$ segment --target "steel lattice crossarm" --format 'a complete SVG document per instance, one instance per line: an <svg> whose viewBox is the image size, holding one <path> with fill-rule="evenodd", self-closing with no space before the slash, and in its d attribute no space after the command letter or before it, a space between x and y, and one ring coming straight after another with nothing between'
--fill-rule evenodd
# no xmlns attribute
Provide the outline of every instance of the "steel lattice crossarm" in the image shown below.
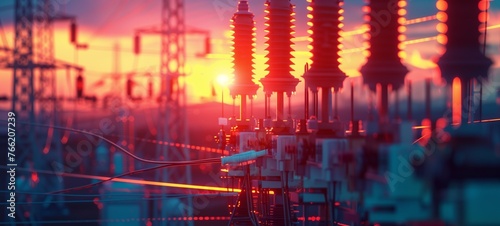
<svg viewBox="0 0 500 226"><path fill-rule="evenodd" d="M34 69L38 68L49 69L73 69L76 71L84 71L84 67L76 64L72 64L72 63L57 59L54 59L54 63L53 64L43 63L37 63L35 62L32 64ZM14 66L14 62L7 56L5 60L0 61L0 69L12 69ZM10 48L6 47L0 47L0 51L8 52L12 52L14 51Z"/></svg>
<svg viewBox="0 0 500 226"><path fill-rule="evenodd" d="M152 27L148 27L140 28L135 30L134 41L134 53L136 54L140 54L141 50L141 46L140 42L141 38L141 35L162 35L160 34L168 35L172 33L169 31L164 31L156 26L150 26ZM202 53L196 55L200 57L201 57L211 53L211 48L210 39L211 41L210 31L208 30L196 28L188 28L184 31L186 35L190 34L195 35L200 35L204 36L205 42L205 51Z"/></svg>

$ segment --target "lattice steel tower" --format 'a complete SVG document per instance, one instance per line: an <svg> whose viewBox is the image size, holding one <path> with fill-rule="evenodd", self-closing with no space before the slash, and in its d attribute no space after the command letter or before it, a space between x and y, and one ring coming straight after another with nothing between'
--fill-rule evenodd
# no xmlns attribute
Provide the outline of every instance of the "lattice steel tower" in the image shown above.
<svg viewBox="0 0 500 226"><path fill-rule="evenodd" d="M19 124L17 134L17 140L23 142L17 142L17 163L24 163L29 156L31 150L35 150L36 143L34 133L29 133L34 130L35 116L34 101L35 97L34 86L34 73L33 50L33 5L31 0L15 0L15 37L13 57L14 62L13 67L13 89L12 108L16 115L17 121L30 123L29 125L23 124Z"/></svg>
<svg viewBox="0 0 500 226"><path fill-rule="evenodd" d="M36 137L34 132L35 114L34 101L35 97L34 84L33 40L33 4L31 0L15 0L15 24L14 28L15 36L13 58L13 82L12 109L16 115L17 125L16 132L16 162L18 166L28 168L32 166L33 160L33 153L36 153ZM34 220L38 217L36 211L28 205L25 209L21 205L17 209L16 220L26 222L30 220ZM27 188L30 176L28 173L18 173L16 186L19 191L22 187ZM17 202L26 202L29 196L20 194L16 199ZM25 218L24 212L33 212L29 218ZM30 123L28 124L20 124L19 122Z"/></svg>
<svg viewBox="0 0 500 226"><path fill-rule="evenodd" d="M166 142L171 145L157 145L157 155L158 159L174 161L185 160L189 160L189 155L183 145L174 145L177 144L186 144L188 141L187 130L186 111L185 78L184 66L186 58L185 53L185 23L184 0L162 0L161 23L161 63L160 67L161 85L161 89L159 111L159 121L158 140ZM173 206L168 207L167 200L165 196L155 203L154 214L155 217L165 217L174 214L184 216L192 216L192 203L191 199L187 199L187 201L175 206L178 211L172 211ZM163 181L174 181L178 183L191 183L191 174L189 166L186 168L178 167L159 170L157 175L157 179ZM165 187L162 187L162 195L166 195L167 191ZM167 221L159 221L161 225L167 225ZM192 224L192 222L187 223L180 221L176 224ZM180 192L173 189L169 189L169 193L176 192ZM171 222L168 222L169 225L175 225Z"/></svg>
<svg viewBox="0 0 500 226"><path fill-rule="evenodd" d="M58 124L56 120L55 71L53 29L53 6L51 0L37 0L35 6L31 0L15 0L15 32L13 72L13 90L12 109L17 114L18 127L17 132L18 136L16 153L18 166L27 168L36 169L30 174L20 174L18 186L19 190L26 189L34 190L39 193L44 193L61 189L63 184L57 176L37 174L36 170L51 170L51 162L61 162L61 146L57 139L60 133L56 130L33 126L34 123L52 126ZM17 218L18 217L32 225L37 225L37 221L50 212L60 214L63 207L62 196L57 197L19 194L19 201L38 202L44 202L50 205L25 205L26 208L19 207ZM35 87L35 68L39 74L37 84ZM51 204L53 199L59 200L55 206ZM37 36L32 36L35 30ZM52 211L43 211L47 208ZM38 112L36 112L35 106L37 106Z"/></svg>

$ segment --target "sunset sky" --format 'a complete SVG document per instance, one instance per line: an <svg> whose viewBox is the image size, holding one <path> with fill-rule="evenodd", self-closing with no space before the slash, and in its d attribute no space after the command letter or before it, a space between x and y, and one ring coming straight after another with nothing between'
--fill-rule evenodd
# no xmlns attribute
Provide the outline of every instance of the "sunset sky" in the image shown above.
<svg viewBox="0 0 500 226"><path fill-rule="evenodd" d="M114 45L119 44L121 51L119 58L119 68L121 72L135 72L142 74L147 71L153 73L158 84L160 37L156 35L142 36L142 54L136 58L132 51L132 42L135 29L160 25L160 0L135 1L131 0L110 0L106 1L94 0L56 0L55 5L56 9L67 14L76 16L79 28L78 41L89 45L89 49L76 52L69 42L69 22L58 22L55 28L55 58L70 62L76 62L85 68L86 94L101 96L111 91L112 87L117 87L110 78L110 74L114 69ZM186 66L189 102L198 103L211 96L211 85L217 76L223 74L231 76L232 70L230 51L230 19L236 8L237 0L186 0L186 23L189 28L207 29L211 32L213 53L204 58L199 57L195 54L203 51L203 36L187 35L187 62ZM408 45L405 51L407 55L406 64L412 72L407 77L418 80L425 77L436 76L434 60L438 58L439 45L434 39L420 43ZM309 62L310 55L307 48L308 41L303 37L307 35L307 2L303 0L291 0L296 6L296 34L298 38L295 46L294 61L295 77L302 76L304 63ZM255 75L256 81L265 75L264 0L250 0L250 10L255 14L257 42L255 60ZM358 70L364 62L364 57L360 49L364 40L362 34L344 38L344 55L342 69L350 76L359 76ZM362 8L366 3L362 0L345 0L344 31L359 29L364 22ZM13 33L13 1L0 1L0 18L8 43L0 42L2 46L12 47L14 38ZM407 20L435 15L437 11L434 0L409 0L407 8ZM436 19L409 25L406 32L407 40L435 37L438 33L436 29ZM488 31L488 52L497 67L500 60L500 30L498 26ZM57 75L58 93L64 95L74 95L74 74L67 78L65 71L59 70ZM0 95L11 95L12 70L2 69L0 73L1 90ZM500 1L491 1L489 26L500 25ZM135 78L139 85L134 91L135 95L146 95L145 87L147 78ZM216 84L216 89L219 96L221 87ZM360 82L359 78L352 78L356 82ZM0 57L4 57L6 53L0 53ZM297 89L302 91L300 84ZM123 79L120 84L126 84Z"/></svg>

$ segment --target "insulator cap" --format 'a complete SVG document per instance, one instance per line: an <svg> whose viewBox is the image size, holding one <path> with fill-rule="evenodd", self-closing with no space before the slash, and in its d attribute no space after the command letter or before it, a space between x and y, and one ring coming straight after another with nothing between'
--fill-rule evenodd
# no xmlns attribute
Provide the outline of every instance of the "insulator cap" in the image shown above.
<svg viewBox="0 0 500 226"><path fill-rule="evenodd" d="M140 46L141 44L140 37L137 33L134 37L134 54L140 54L141 50Z"/></svg>
<svg viewBox="0 0 500 226"><path fill-rule="evenodd" d="M76 79L76 90L77 98L81 98L83 97L84 87L84 79L82 75L80 74L79 74Z"/></svg>
<svg viewBox="0 0 500 226"><path fill-rule="evenodd" d="M77 44L77 25L73 20L70 25L70 42L73 44Z"/></svg>

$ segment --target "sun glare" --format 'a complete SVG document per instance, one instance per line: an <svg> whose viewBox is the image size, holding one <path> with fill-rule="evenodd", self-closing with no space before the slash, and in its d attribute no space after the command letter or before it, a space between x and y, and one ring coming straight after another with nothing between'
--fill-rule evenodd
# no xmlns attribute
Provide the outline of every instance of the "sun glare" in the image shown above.
<svg viewBox="0 0 500 226"><path fill-rule="evenodd" d="M229 76L225 74L221 74L216 77L216 79L217 83L222 86L228 86L230 82Z"/></svg>

